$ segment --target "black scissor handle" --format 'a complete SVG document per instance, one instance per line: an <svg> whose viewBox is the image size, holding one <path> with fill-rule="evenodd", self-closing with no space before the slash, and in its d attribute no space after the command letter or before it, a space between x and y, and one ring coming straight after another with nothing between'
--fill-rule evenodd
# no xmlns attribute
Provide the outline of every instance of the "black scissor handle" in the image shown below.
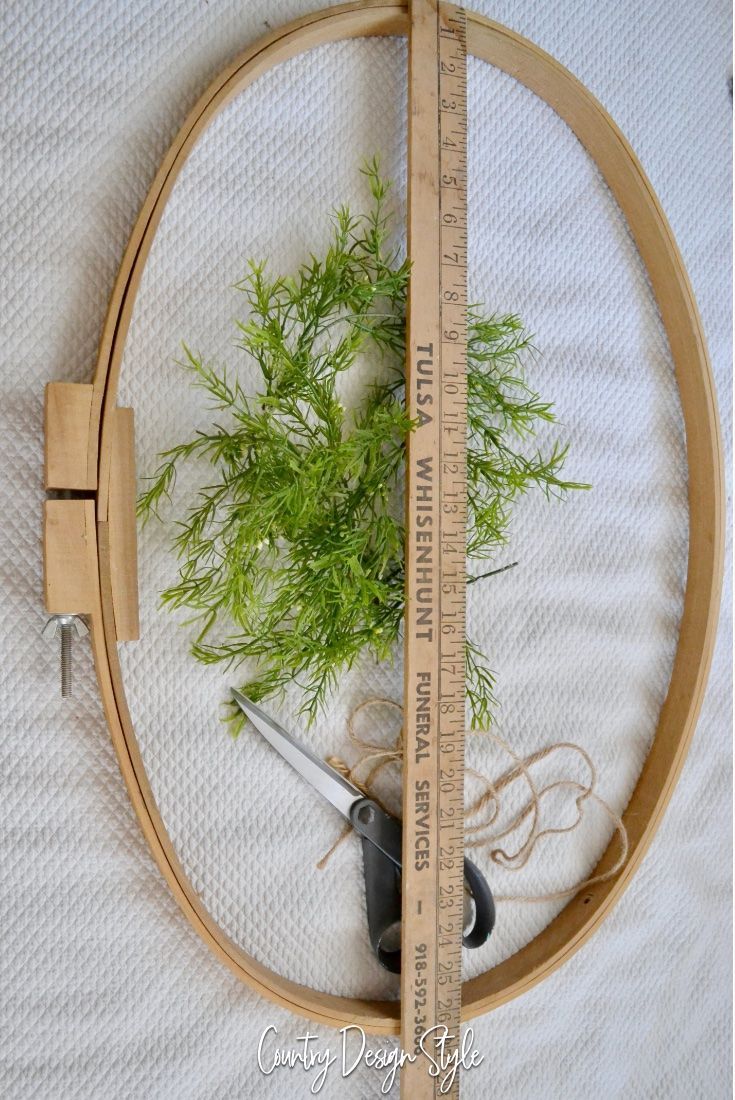
<svg viewBox="0 0 735 1100"><path fill-rule="evenodd" d="M476 948L482 946L487 940L493 931L496 917L494 899L487 881L475 864L465 857L464 862L464 880L474 903L475 908L474 923L467 933L463 937L463 945L468 948Z"/></svg>
<svg viewBox="0 0 735 1100"><path fill-rule="evenodd" d="M400 821L388 814L376 802L366 798L352 806L351 821L362 837L368 926L371 943L379 962L393 973L400 973L400 937L401 903L400 878L402 843L402 827ZM495 908L492 893L484 876L470 860L464 859L464 877L465 887L474 904L474 921L463 939L463 946L475 949L485 943L493 930L495 922Z"/></svg>
<svg viewBox="0 0 735 1100"><path fill-rule="evenodd" d="M368 839L363 837L362 842L368 929L371 945L378 960L384 968L394 973L400 973L401 965L400 935L401 923L400 868Z"/></svg>

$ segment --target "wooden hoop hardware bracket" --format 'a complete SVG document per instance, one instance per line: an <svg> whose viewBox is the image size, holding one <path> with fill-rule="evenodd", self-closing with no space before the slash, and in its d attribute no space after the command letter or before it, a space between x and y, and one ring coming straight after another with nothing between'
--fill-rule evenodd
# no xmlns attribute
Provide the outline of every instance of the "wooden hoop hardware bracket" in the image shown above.
<svg viewBox="0 0 735 1100"><path fill-rule="evenodd" d="M51 614L91 615L93 628L99 612L97 513L97 464L100 403L92 385L51 382L45 390L45 488L64 495L44 503L44 594L46 610ZM136 518L136 490L133 409L115 407L110 413L110 454L106 469L107 526L110 551L109 574L114 634L117 641L136 640L139 636Z"/></svg>
<svg viewBox="0 0 735 1100"><path fill-rule="evenodd" d="M74 491L80 499L47 501L45 516L45 584L48 611L81 611L89 616L98 680L111 735L128 791L150 849L184 914L218 958L256 991L296 1013L337 1028L354 1022L373 1034L397 1034L401 1004L330 995L290 981L256 961L229 938L201 902L178 859L153 798L128 710L116 648L118 640L137 637L132 412L116 408L116 392L125 339L143 269L163 210L186 157L216 114L236 95L273 66L313 47L352 37L405 35L408 23L406 6L389 0L370 0L316 12L277 30L248 49L217 77L189 114L159 170L131 235L111 298L93 383L81 386L53 383L47 389L46 478L48 488ZM689 546L687 588L671 680L650 752L624 816L630 843L630 857L622 873L577 895L533 941L490 971L463 984L462 1018L466 1020L492 1009L532 987L566 961L599 927L637 870L660 821L681 770L701 706L715 639L723 563L723 472L715 393L700 318L681 256L657 198L630 146L605 110L586 88L550 55L512 31L468 11L468 51L516 78L548 103L570 127L594 161L623 211L649 275L670 344L684 417L689 478ZM616 854L612 843L591 875L599 875L611 866Z"/></svg>

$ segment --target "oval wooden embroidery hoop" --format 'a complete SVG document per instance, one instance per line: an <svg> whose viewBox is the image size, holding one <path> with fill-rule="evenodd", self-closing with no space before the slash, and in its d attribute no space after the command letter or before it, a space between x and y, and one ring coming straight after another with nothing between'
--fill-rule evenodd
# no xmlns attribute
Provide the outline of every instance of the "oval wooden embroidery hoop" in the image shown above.
<svg viewBox="0 0 735 1100"><path fill-rule="evenodd" d="M630 858L620 874L575 896L550 925L513 957L463 985L463 1020L481 1014L524 992L556 969L592 935L623 892L646 852L680 773L700 709L714 645L723 560L723 479L715 394L701 323L684 266L659 202L627 141L595 98L556 60L516 33L468 11L468 50L514 77L547 102L572 129L598 167L624 213L651 280L671 348L685 421L689 482L689 547L687 584L678 645L669 690L660 715L655 739L624 817L630 841ZM213 82L190 113L161 166L132 233L111 298L93 384L89 437L89 466L97 486L96 535L99 575L90 616L97 674L112 739L131 798L150 849L183 912L208 946L236 975L265 996L295 1012L336 1027L355 1022L370 1032L388 1034L399 1031L399 1003L354 999L317 992L274 973L233 943L204 907L181 866L154 801L128 711L116 648L117 639L111 593L110 532L110 472L113 461L116 393L124 343L144 265L163 210L184 161L205 128L228 101L271 67L312 47L350 37L406 34L408 25L406 5L378 0L319 11L274 32L247 50ZM612 843L592 874L600 874L613 864Z"/></svg>

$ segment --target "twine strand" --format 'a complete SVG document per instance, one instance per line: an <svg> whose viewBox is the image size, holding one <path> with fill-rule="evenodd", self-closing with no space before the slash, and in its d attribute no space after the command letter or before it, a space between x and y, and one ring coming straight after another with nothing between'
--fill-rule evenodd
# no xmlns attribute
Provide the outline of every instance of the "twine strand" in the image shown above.
<svg viewBox="0 0 735 1100"><path fill-rule="evenodd" d="M495 780L472 768L466 768L466 774L474 777L484 788L465 807L465 848L484 851L491 862L507 871L518 871L527 866L543 837L572 833L582 825L586 803L593 802L601 808L612 823L619 842L619 853L611 868L568 887L538 895L518 894L509 895L495 894L495 901L545 902L563 899L614 877L625 866L629 849L627 830L619 814L597 792L598 775L594 763L585 749L573 742L559 741L538 750L525 757L518 756L503 738L485 731L482 736L491 739L514 763ZM356 723L360 714L373 707L387 707L395 710L402 719L402 706L391 699L372 696L355 707L348 717L347 730L349 740L359 754L356 764L351 767L338 756L329 756L326 761L369 797L383 805L374 785L386 768L393 767L397 772L402 768L404 747L402 723L393 742L387 745L372 741L357 732ZM531 768L562 750L577 754L586 766L588 777L586 783L572 778L558 779L539 786L531 773ZM576 819L567 825L541 827L542 802L547 795L558 790L575 791ZM505 825L490 832L502 816L502 792L521 779L528 785L528 798ZM353 829L349 823L334 843L315 865L322 871ZM501 844L525 825L525 837L515 849Z"/></svg>

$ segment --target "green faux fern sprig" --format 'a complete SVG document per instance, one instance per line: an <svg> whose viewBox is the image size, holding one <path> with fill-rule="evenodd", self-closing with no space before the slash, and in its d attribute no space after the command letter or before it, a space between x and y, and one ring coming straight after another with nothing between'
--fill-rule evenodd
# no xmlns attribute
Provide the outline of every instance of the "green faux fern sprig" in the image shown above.
<svg viewBox="0 0 735 1100"><path fill-rule="evenodd" d="M204 663L256 661L256 673L242 688L256 702L296 681L304 691L303 710L312 718L340 676L366 650L380 661L391 658L401 631L404 607L404 534L400 496L406 437L412 426L403 402L405 317L409 265L391 242L391 216L386 204L389 188L375 159L363 167L373 199L369 212L355 216L344 206L333 213L332 241L324 257L311 256L293 277L269 277L265 265L252 262L240 285L249 309L247 322L239 323L239 346L258 367L263 382L255 394L246 394L236 376L210 366L185 347L185 367L226 421L161 454L162 464L137 502L140 516L147 520L172 493L180 461L202 459L212 466L212 476L179 522L174 544L182 561L177 581L162 593L164 605L191 609L198 628L191 652ZM476 308L469 312L468 363L468 557L489 558L505 543L513 499L534 485L553 495L581 486L560 477L567 449L555 445L549 455L523 453L523 444L541 420L554 420L552 409L530 390L523 379L521 359L530 344L517 317L487 317ZM379 349L388 368L388 380L365 385L363 400L348 414L338 398L339 378L369 349ZM494 678L480 649L467 642L468 699L473 726L487 725L492 715Z"/></svg>

